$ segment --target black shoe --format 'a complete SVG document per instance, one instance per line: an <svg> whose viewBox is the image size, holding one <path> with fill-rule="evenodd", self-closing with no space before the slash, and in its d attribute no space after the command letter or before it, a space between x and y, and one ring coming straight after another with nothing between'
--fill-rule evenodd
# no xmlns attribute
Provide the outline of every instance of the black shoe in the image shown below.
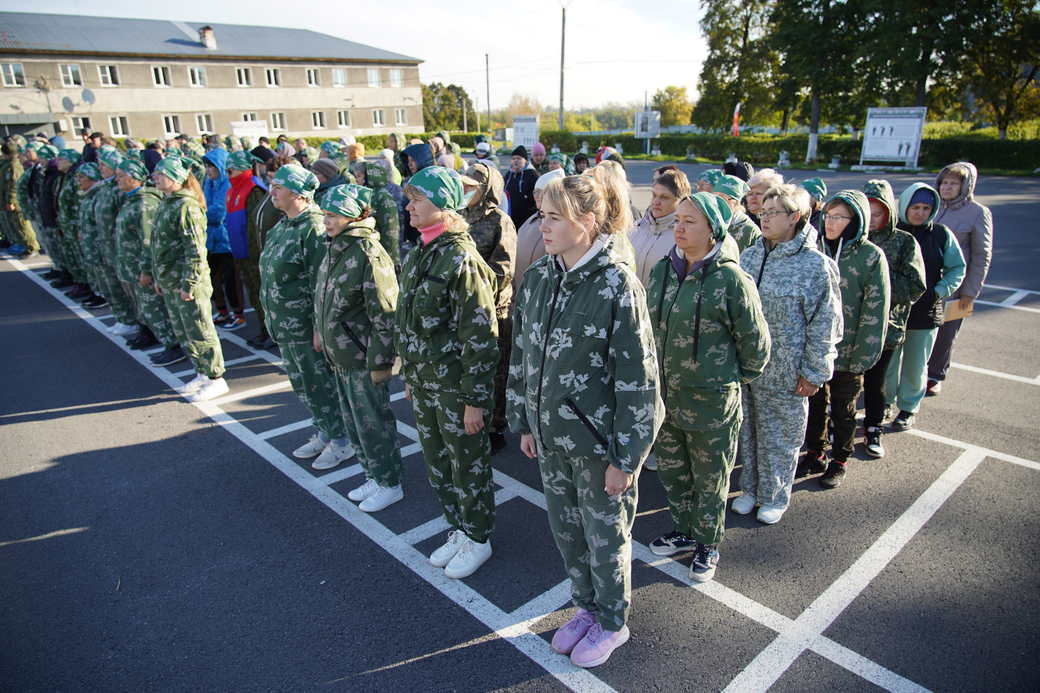
<svg viewBox="0 0 1040 693"><path fill-rule="evenodd" d="M58 279L64 277L63 273L57 270L52 268L41 275L42 279L49 281Z"/></svg>
<svg viewBox="0 0 1040 693"><path fill-rule="evenodd" d="M213 322L216 327L223 327L227 323L233 320L233 316L229 313L219 313L213 317Z"/></svg>
<svg viewBox="0 0 1040 693"><path fill-rule="evenodd" d="M144 330L128 342L128 347L133 350L141 350L150 348L161 344L149 330Z"/></svg>
<svg viewBox="0 0 1040 693"><path fill-rule="evenodd" d="M824 472L827 468L827 460L826 455L822 452L807 450L802 461L798 465L796 471L796 477L803 477L812 474L818 474Z"/></svg>
<svg viewBox="0 0 1040 693"><path fill-rule="evenodd" d="M266 336L263 341L259 341L254 343L254 348L265 350L269 350L274 348L278 345L274 341L270 336Z"/></svg>
<svg viewBox="0 0 1040 693"><path fill-rule="evenodd" d="M6 239L0 239L0 249L6 249L12 246L12 243Z"/></svg>
<svg viewBox="0 0 1040 693"><path fill-rule="evenodd" d="M846 463L832 460L823 475L819 480L821 485L827 488L835 488L841 485L846 473Z"/></svg>
<svg viewBox="0 0 1040 693"><path fill-rule="evenodd" d="M99 309L108 306L108 301L102 297L96 295L81 302L83 306L92 309Z"/></svg>
<svg viewBox="0 0 1040 693"><path fill-rule="evenodd" d="M655 555L666 556L670 556L683 551L694 549L696 544L695 540L683 533L676 531L672 532L657 538L649 544L649 548Z"/></svg>
<svg viewBox="0 0 1040 693"><path fill-rule="evenodd" d="M872 458L879 459L885 456L885 450L881 442L881 438L882 432L880 427L875 426L865 427L865 449L867 454Z"/></svg>
<svg viewBox="0 0 1040 693"><path fill-rule="evenodd" d="M699 582L705 582L711 580L714 576L719 559L718 545L707 545L697 541L696 546L695 554L690 566L689 576L692 581Z"/></svg>
<svg viewBox="0 0 1040 693"><path fill-rule="evenodd" d="M901 410L891 424L892 430L899 432L905 431L912 428L915 417L914 413Z"/></svg>
<svg viewBox="0 0 1040 693"><path fill-rule="evenodd" d="M496 454L505 448L507 444L504 433L490 433L489 436L491 452L492 455Z"/></svg>
<svg viewBox="0 0 1040 693"><path fill-rule="evenodd" d="M50 283L53 288L60 289L69 288L67 287L73 286L73 282L69 277L63 276L51 282Z"/></svg>
<svg viewBox="0 0 1040 693"><path fill-rule="evenodd" d="M187 357L179 345L166 348L161 352L150 357L151 362L158 367L165 367L186 360Z"/></svg>

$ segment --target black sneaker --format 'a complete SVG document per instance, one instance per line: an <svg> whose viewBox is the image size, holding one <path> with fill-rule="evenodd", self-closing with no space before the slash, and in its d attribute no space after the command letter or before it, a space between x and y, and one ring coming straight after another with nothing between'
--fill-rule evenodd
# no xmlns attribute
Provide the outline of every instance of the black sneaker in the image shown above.
<svg viewBox="0 0 1040 693"><path fill-rule="evenodd" d="M59 278L50 282L51 286L56 289L64 289L73 286L73 282L70 277L63 276Z"/></svg>
<svg viewBox="0 0 1040 693"><path fill-rule="evenodd" d="M214 325L218 327L222 327L229 322L233 320L233 316L229 313L219 313L213 317L213 321Z"/></svg>
<svg viewBox="0 0 1040 693"><path fill-rule="evenodd" d="M133 350L140 350L147 349L159 345L160 343L150 331L144 331L128 343L128 347Z"/></svg>
<svg viewBox="0 0 1040 693"><path fill-rule="evenodd" d="M807 450L802 460L797 466L796 473L796 477L803 477L812 474L818 474L824 472L827 467L827 460L826 455L822 452Z"/></svg>
<svg viewBox="0 0 1040 693"><path fill-rule="evenodd" d="M901 410L894 420L892 422L891 426L892 430L900 432L908 430L912 428L915 417L914 413Z"/></svg>
<svg viewBox="0 0 1040 693"><path fill-rule="evenodd" d="M717 564L719 560L719 552L716 545L708 545L697 542L695 554L691 564L689 575L690 579L696 582L705 582L712 579L716 571Z"/></svg>
<svg viewBox="0 0 1040 693"><path fill-rule="evenodd" d="M53 268L41 274L41 278L48 281L55 280L63 277L63 273Z"/></svg>
<svg viewBox="0 0 1040 693"><path fill-rule="evenodd" d="M826 488L835 488L841 485L846 473L846 464L832 459L824 474L819 479L821 485Z"/></svg>
<svg viewBox="0 0 1040 693"><path fill-rule="evenodd" d="M882 430L878 427L872 426L865 428L865 449L867 454L871 457L877 459L884 457L885 450L881 442Z"/></svg>
<svg viewBox="0 0 1040 693"><path fill-rule="evenodd" d="M188 359L179 345L174 346L166 348L161 352L150 357L154 366L161 367L172 365Z"/></svg>
<svg viewBox="0 0 1040 693"><path fill-rule="evenodd" d="M696 542L689 536L683 533L677 531L673 531L668 534L662 536L652 541L649 545L650 550L656 555L665 556L670 556L680 552L689 550L695 546Z"/></svg>
<svg viewBox="0 0 1040 693"><path fill-rule="evenodd" d="M493 432L489 434L490 446L491 454L494 455L503 450L506 446L506 439L504 433Z"/></svg>
<svg viewBox="0 0 1040 693"><path fill-rule="evenodd" d="M92 309L99 309L108 306L108 301L104 298L100 296L94 296L81 302L83 306Z"/></svg>

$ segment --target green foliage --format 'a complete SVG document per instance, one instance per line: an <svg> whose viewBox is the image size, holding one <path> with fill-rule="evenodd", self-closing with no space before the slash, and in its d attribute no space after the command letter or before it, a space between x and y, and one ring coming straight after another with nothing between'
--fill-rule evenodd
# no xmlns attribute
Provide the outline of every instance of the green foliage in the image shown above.
<svg viewBox="0 0 1040 693"><path fill-rule="evenodd" d="M476 125L476 115L472 100L463 88L455 84L446 85L436 82L429 85L421 85L423 102L423 114L425 126L432 130L461 130L463 126L463 108L466 114L466 124Z"/></svg>
<svg viewBox="0 0 1040 693"><path fill-rule="evenodd" d="M687 93L686 87L669 86L659 90L654 95L651 102L652 108L661 112L661 126L685 125L690 122L690 117L692 108Z"/></svg>

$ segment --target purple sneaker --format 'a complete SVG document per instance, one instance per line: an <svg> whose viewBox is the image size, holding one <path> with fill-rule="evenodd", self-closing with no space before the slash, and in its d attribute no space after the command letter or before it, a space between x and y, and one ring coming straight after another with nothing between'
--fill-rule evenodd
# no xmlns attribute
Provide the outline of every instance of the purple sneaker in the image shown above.
<svg viewBox="0 0 1040 693"><path fill-rule="evenodd" d="M557 630L553 637L551 646L554 651L560 654L569 655L575 647L584 637L596 620L595 616L590 612L582 608L578 608L576 614L565 624Z"/></svg>
<svg viewBox="0 0 1040 693"><path fill-rule="evenodd" d="M585 636L574 648L571 654L571 660L574 665L585 668L591 668L602 664L608 660L614 650L626 642L630 636L630 631L626 624L620 631L605 631L597 621L590 627Z"/></svg>

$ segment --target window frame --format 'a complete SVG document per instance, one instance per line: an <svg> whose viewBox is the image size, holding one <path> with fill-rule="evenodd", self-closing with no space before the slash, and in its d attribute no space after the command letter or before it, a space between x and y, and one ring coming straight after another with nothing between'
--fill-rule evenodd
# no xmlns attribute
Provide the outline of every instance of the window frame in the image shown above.
<svg viewBox="0 0 1040 693"><path fill-rule="evenodd" d="M241 112L241 120L244 122L255 122L259 120L257 112Z"/></svg>
<svg viewBox="0 0 1040 693"><path fill-rule="evenodd" d="M63 88L75 88L83 86L83 73L78 63L59 63L59 72ZM66 80L66 68L69 68L68 73L68 77L73 83L69 84ZM72 73L74 68L76 74L75 77L79 79L76 83Z"/></svg>
<svg viewBox="0 0 1040 693"><path fill-rule="evenodd" d="M280 72L280 68L272 67L264 68L265 73L266 88L277 88L281 87ZM272 84L272 75L274 79Z"/></svg>
<svg viewBox="0 0 1040 693"><path fill-rule="evenodd" d="M236 67L236 85L240 88L249 88L253 86L252 77L252 68L248 67ZM243 75L245 78L245 83L243 83L242 79Z"/></svg>
<svg viewBox="0 0 1040 693"><path fill-rule="evenodd" d="M196 128L199 135L212 134L215 132L213 128L212 113L196 113L195 116ZM203 124L208 125L206 128L199 126Z"/></svg>
<svg viewBox="0 0 1040 693"><path fill-rule="evenodd" d="M125 115L110 115L108 119L109 121L109 131L113 137L130 137L129 118ZM125 128L121 127L125 124ZM118 122L119 127L116 126Z"/></svg>
<svg viewBox="0 0 1040 693"><path fill-rule="evenodd" d="M286 118L284 112L271 112L270 129L273 131L286 131Z"/></svg>
<svg viewBox="0 0 1040 693"><path fill-rule="evenodd" d="M91 125L91 121L89 116L72 116L71 118L74 133L78 134L82 129L92 130Z"/></svg>
<svg viewBox="0 0 1040 693"><path fill-rule="evenodd" d="M307 86L312 88L321 86L320 73L320 68L306 68L306 72ZM313 81L311 80L313 75Z"/></svg>
<svg viewBox="0 0 1040 693"><path fill-rule="evenodd" d="M323 130L327 129L327 124L324 111L319 110L317 111L311 111L312 129L317 130Z"/></svg>
<svg viewBox="0 0 1040 693"><path fill-rule="evenodd" d="M120 86L120 80L118 66L113 64L98 64L97 67L99 83L104 87L115 87ZM108 80L106 83L106 75Z"/></svg>
<svg viewBox="0 0 1040 693"><path fill-rule="evenodd" d="M207 71L205 66L193 66L189 65L187 68L188 86L192 88L204 88L208 86L208 78ZM196 83L196 75L201 75L201 83Z"/></svg>
<svg viewBox="0 0 1040 693"><path fill-rule="evenodd" d="M0 64L0 84L6 88L22 88L26 86L26 76L23 62L6 62ZM10 76L12 81L8 83L8 68L10 68ZM17 67L17 72L20 73L21 83L18 83L19 74L16 74L15 67Z"/></svg>
<svg viewBox="0 0 1040 693"><path fill-rule="evenodd" d="M369 88L381 88L381 81L379 72L379 68L367 68L367 83Z"/></svg>
<svg viewBox="0 0 1040 693"><path fill-rule="evenodd" d="M389 85L393 88L401 88L403 85L403 69L399 68L391 68L389 71Z"/></svg>
<svg viewBox="0 0 1040 693"><path fill-rule="evenodd" d="M349 110L337 110L337 129L347 129L351 128L351 119Z"/></svg>
<svg viewBox="0 0 1040 693"><path fill-rule="evenodd" d="M334 88L345 88L348 84L348 73L346 68L331 68L331 86ZM337 74L341 77L341 81L337 81Z"/></svg>
<svg viewBox="0 0 1040 693"><path fill-rule="evenodd" d="M373 127L385 127L385 114L383 108L376 108L372 110L372 115Z"/></svg>
<svg viewBox="0 0 1040 693"><path fill-rule="evenodd" d="M182 132L180 128L179 114L162 114L161 116L164 134L168 139L174 137ZM171 122L175 127L173 130L169 129L167 119L172 119Z"/></svg>
<svg viewBox="0 0 1040 693"><path fill-rule="evenodd" d="M163 65L151 65L151 74L153 82L153 87L160 88L168 88L172 87L172 75L169 66ZM163 81L156 79L161 74Z"/></svg>
<svg viewBox="0 0 1040 693"><path fill-rule="evenodd" d="M405 107L399 107L394 109L394 118L395 126L407 126L407 115Z"/></svg>

